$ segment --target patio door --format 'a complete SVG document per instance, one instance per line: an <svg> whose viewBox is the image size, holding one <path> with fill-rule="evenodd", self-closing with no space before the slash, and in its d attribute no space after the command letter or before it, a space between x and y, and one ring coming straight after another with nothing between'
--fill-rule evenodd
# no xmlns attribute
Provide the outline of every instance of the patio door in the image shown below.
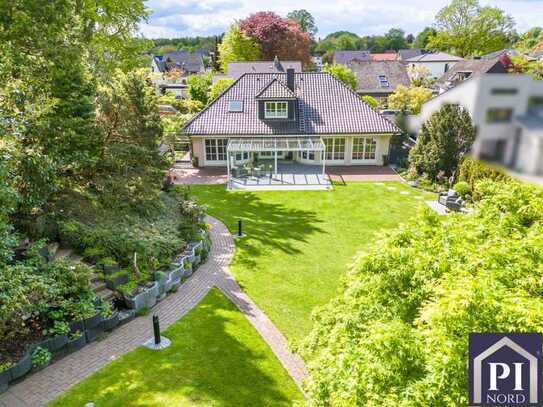
<svg viewBox="0 0 543 407"><path fill-rule="evenodd" d="M362 164L376 164L377 162L376 152L377 148L377 142L376 138L372 137L353 137L352 154L352 162Z"/></svg>
<svg viewBox="0 0 543 407"><path fill-rule="evenodd" d="M334 138L324 138L323 141L326 147L325 151L326 159L327 163L336 164L343 164L345 159L345 145L346 145L344 137L336 137Z"/></svg>

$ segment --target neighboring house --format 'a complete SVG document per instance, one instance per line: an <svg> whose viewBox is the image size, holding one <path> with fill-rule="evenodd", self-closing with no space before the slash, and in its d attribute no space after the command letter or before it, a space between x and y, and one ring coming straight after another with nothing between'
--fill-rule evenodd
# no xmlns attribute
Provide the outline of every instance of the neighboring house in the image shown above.
<svg viewBox="0 0 543 407"><path fill-rule="evenodd" d="M440 78L436 83L440 93L456 86L462 81L487 73L507 73L507 70L501 62L499 57L491 59L475 59L459 61Z"/></svg>
<svg viewBox="0 0 543 407"><path fill-rule="evenodd" d="M490 60L501 57L501 56L506 55L510 57L514 57L522 55L521 54L521 53L515 49L507 48L508 49L504 49L486 54L481 56L480 59L488 59Z"/></svg>
<svg viewBox="0 0 543 407"><path fill-rule="evenodd" d="M228 64L226 76L227 77L235 80L247 73L286 73L287 69L294 69L295 72L302 72L302 65L301 61L280 61L276 55L274 61L254 61L232 62Z"/></svg>
<svg viewBox="0 0 543 407"><path fill-rule="evenodd" d="M191 74L205 73L205 68L202 55L199 53L192 53L185 51L173 51L175 52L170 52L163 55L152 55L152 70L156 73L166 73L175 70L179 71L183 76L187 76Z"/></svg>
<svg viewBox="0 0 543 407"><path fill-rule="evenodd" d="M182 78L175 83L171 83L166 81L158 82L157 80L156 85L158 89L158 94L163 95L168 92L173 93L177 99L186 99L188 96L188 85L185 78Z"/></svg>
<svg viewBox="0 0 543 407"><path fill-rule="evenodd" d="M290 68L287 73L265 74L244 74L224 93L185 125L184 132L191 138L193 155L201 166L225 166L229 163L228 168L258 159L270 159L275 162L275 172L277 172L277 162L312 166L323 165L383 165L389 152L390 137L401 132L398 127L375 111L356 94L330 74L310 72L296 73Z"/></svg>
<svg viewBox="0 0 543 407"><path fill-rule="evenodd" d="M399 55L395 52L386 52L384 53L371 53L370 56L370 60L373 61L395 61L399 59Z"/></svg>
<svg viewBox="0 0 543 407"><path fill-rule="evenodd" d="M411 58L413 58L421 55L424 53L422 49L418 48L413 48L409 49L402 49L398 51L400 61L405 61Z"/></svg>
<svg viewBox="0 0 543 407"><path fill-rule="evenodd" d="M172 106L168 104L159 104L159 112L160 116L165 116L174 115L178 113L178 111Z"/></svg>
<svg viewBox="0 0 543 407"><path fill-rule="evenodd" d="M417 132L426 120L444 104L457 104L468 110L477 129L477 138L473 146L472 155L476 158L481 158L500 163L516 171L532 175L543 175L543 81L534 80L530 75L504 74L481 74L456 86L424 104L420 114L410 118L410 129Z"/></svg>
<svg viewBox="0 0 543 407"><path fill-rule="evenodd" d="M343 50L338 50L333 52L332 63L337 64L343 64L345 65L351 62L356 61L368 61L371 59L370 55L370 51L364 50L351 51Z"/></svg>
<svg viewBox="0 0 543 407"><path fill-rule="evenodd" d="M388 96L395 91L398 85L410 86L410 80L405 65L399 61L367 61L365 62L353 62L348 65L351 70L356 74L358 82L357 93L361 96L368 95L378 99L381 103L385 103Z"/></svg>
<svg viewBox="0 0 543 407"><path fill-rule="evenodd" d="M442 52L435 53L422 54L405 60L404 62L410 66L416 67L417 66L421 66L427 68L430 72L431 77L438 79L458 62L464 59Z"/></svg>

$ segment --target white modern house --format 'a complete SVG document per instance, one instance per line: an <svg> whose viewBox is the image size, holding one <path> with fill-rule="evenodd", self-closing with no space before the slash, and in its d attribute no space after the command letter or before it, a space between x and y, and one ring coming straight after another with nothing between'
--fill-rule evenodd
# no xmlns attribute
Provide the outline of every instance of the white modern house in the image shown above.
<svg viewBox="0 0 543 407"><path fill-rule="evenodd" d="M496 74L483 74L468 80L432 99L424 104L420 114L410 118L409 124L412 131L418 132L426 121L445 104L457 104L468 110L477 129L477 137L472 150L472 156L502 164L514 171L529 175L543 175L543 81L534 80L530 75Z"/></svg>
<svg viewBox="0 0 543 407"><path fill-rule="evenodd" d="M416 67L421 66L429 70L431 77L437 79L441 77L458 62L463 60L463 58L452 55L442 52L438 52L436 53L431 53L421 54L405 60L403 62L409 66Z"/></svg>

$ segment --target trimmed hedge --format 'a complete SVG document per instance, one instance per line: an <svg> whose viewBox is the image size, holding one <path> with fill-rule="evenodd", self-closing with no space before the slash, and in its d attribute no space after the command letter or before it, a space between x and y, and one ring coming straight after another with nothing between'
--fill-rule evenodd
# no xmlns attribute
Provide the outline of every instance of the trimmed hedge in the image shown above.
<svg viewBox="0 0 543 407"><path fill-rule="evenodd" d="M476 160L466 157L464 157L459 167L458 182L464 182L468 183L472 191L474 191L476 183L482 180L487 180L508 182L512 180L512 178L506 174L503 170L495 166L490 165L478 160Z"/></svg>

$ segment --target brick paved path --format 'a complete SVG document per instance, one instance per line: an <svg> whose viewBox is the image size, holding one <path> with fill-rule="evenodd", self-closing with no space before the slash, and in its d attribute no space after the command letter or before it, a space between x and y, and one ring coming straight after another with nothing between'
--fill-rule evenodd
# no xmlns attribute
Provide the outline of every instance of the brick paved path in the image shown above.
<svg viewBox="0 0 543 407"><path fill-rule="evenodd" d="M262 336L299 386L305 374L304 363L300 357L289 352L286 339L268 318L242 290L228 270L229 264L233 256L235 247L232 236L224 224L209 216L206 221L211 225L210 232L213 243L211 254L208 261L174 293L170 295L156 306L152 311L159 314L163 330L179 319L197 304L213 286L217 287L236 304ZM73 385L81 381L114 359L134 349L152 336L152 314L136 319L112 332L104 340L90 344L81 350L68 356L10 388L6 393L0 395L0 407L32 407L43 406Z"/></svg>

